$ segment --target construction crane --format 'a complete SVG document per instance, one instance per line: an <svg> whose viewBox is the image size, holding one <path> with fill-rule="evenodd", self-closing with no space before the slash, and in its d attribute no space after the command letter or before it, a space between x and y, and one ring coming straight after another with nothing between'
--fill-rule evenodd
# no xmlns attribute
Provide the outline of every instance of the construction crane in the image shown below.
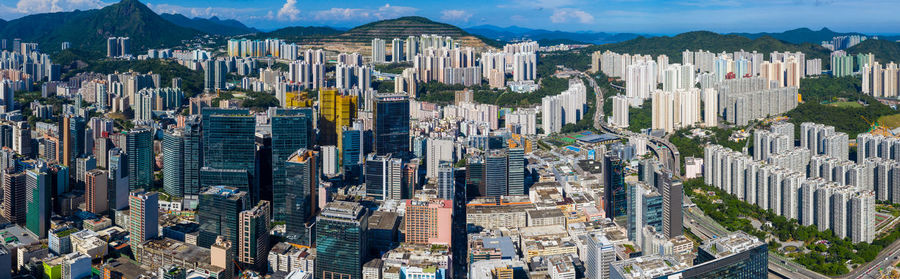
<svg viewBox="0 0 900 279"><path fill-rule="evenodd" d="M861 115L859 116L870 125L870 129L866 132L869 133L879 135L887 137L896 137L896 135L888 128L879 124L877 121L873 122L868 120L868 119Z"/></svg>

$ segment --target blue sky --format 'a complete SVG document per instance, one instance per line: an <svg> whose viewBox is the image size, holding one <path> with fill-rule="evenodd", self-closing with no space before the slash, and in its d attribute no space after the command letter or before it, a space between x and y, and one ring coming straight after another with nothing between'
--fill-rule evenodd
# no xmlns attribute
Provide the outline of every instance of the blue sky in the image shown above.
<svg viewBox="0 0 900 279"><path fill-rule="evenodd" d="M240 20L249 26L264 29L301 25L351 27L372 21L410 15L418 15L464 27L487 24L505 27L512 25L553 30L576 31L633 32L660 34L671 34L696 30L709 30L719 32L777 32L802 27L817 29L824 27L843 32L853 31L867 33L900 33L900 0L685 0L681 1L659 0L434 0L421 1L401 0L394 1L370 0L310 1L305 0L139 0L158 12L176 12L191 17L206 17L215 16ZM0 18L8 20L35 13L96 8L110 4L113 0L0 0Z"/></svg>

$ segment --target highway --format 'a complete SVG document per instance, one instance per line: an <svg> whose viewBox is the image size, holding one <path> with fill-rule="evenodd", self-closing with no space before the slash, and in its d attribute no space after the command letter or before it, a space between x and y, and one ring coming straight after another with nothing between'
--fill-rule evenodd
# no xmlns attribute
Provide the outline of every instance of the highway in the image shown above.
<svg viewBox="0 0 900 279"><path fill-rule="evenodd" d="M626 130L607 126L603 120L603 103L604 101L602 89L598 86L595 79L589 75L583 72L577 72L588 80L596 95L596 109L594 117L594 122L595 128L603 132L614 134L623 137L628 137L639 136L647 138L651 144L648 144L648 146L665 166L677 177L681 177L680 160L680 154L676 147L667 140L662 138L655 137L648 135L639 134ZM615 84L609 83L615 88L621 88Z"/></svg>

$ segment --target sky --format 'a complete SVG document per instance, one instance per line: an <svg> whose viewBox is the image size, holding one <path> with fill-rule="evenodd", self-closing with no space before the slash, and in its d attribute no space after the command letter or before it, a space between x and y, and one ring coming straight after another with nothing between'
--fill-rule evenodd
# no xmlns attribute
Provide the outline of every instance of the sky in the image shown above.
<svg viewBox="0 0 900 279"><path fill-rule="evenodd" d="M900 0L643 0L398 0L394 1L374 0L334 0L320 1L298 0L139 0L158 13L178 13L191 17L236 19L249 26L265 30L289 26L314 26L351 27L378 20L415 15L463 27L482 25L517 26L538 29L573 31L629 32L653 34L671 34L699 30L722 32L779 32L795 28L806 27L816 30L825 27L841 32L859 32L873 34L900 34ZM114 0L0 0L0 18L8 20L31 14L96 8L111 4Z"/></svg>

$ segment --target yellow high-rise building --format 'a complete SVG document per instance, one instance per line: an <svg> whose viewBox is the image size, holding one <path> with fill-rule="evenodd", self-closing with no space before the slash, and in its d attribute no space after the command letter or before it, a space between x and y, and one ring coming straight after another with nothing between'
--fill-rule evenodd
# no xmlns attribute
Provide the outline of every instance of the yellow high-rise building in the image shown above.
<svg viewBox="0 0 900 279"><path fill-rule="evenodd" d="M342 150L339 135L343 127L349 127L357 115L358 100L356 96L340 95L337 89L330 89L320 89L319 94L319 110L320 114L319 121L319 127L322 134L319 140L320 145L335 145L338 150Z"/></svg>

